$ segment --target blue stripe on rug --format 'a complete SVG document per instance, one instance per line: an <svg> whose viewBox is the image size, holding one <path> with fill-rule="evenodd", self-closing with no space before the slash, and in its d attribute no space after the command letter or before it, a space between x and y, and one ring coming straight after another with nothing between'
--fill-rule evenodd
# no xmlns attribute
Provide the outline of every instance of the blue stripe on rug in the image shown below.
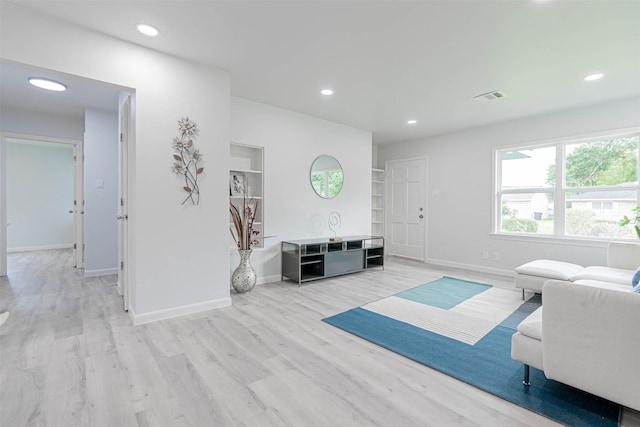
<svg viewBox="0 0 640 427"><path fill-rule="evenodd" d="M457 279L446 276L423 285L398 293L395 296L416 302L444 309L449 309L474 296L492 287L489 285Z"/></svg>
<svg viewBox="0 0 640 427"><path fill-rule="evenodd" d="M522 305L500 324L502 326L508 327L516 330L518 325L527 317L540 307L542 305L541 294L536 294L522 304Z"/></svg>
<svg viewBox="0 0 640 427"><path fill-rule="evenodd" d="M499 397L561 423L572 426L617 427L620 406L614 403L546 378L542 372L531 368L531 387L522 386L523 365L512 360L510 356L511 337L515 330L499 325L473 346L454 340L360 308L355 308L322 320L327 323L437 370Z"/></svg>

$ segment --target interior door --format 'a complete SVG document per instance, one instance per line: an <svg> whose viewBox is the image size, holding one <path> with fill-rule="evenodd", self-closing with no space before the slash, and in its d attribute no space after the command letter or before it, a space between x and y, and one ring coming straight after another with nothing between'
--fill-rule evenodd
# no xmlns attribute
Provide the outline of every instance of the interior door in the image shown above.
<svg viewBox="0 0 640 427"><path fill-rule="evenodd" d="M6 148L6 137L0 133L0 277L7 276L7 234L8 230L6 204Z"/></svg>
<svg viewBox="0 0 640 427"><path fill-rule="evenodd" d="M83 152L81 144L75 144L73 153L74 159L74 205L70 213L73 213L74 233L74 259L76 268L84 268L84 249L83 226L84 205L83 186Z"/></svg>
<svg viewBox="0 0 640 427"><path fill-rule="evenodd" d="M129 136L130 108L130 97L128 97L125 102L121 111L120 120L119 168L119 197L118 220L118 259L119 263L118 278L119 289L123 296L124 311L128 311L129 303L129 286L128 273L129 269L128 256L128 162Z"/></svg>
<svg viewBox="0 0 640 427"><path fill-rule="evenodd" d="M388 234L387 247L388 254L411 258L424 261L426 256L425 247L425 224L426 218L425 193L426 159L417 159L390 161L386 162L386 229Z"/></svg>

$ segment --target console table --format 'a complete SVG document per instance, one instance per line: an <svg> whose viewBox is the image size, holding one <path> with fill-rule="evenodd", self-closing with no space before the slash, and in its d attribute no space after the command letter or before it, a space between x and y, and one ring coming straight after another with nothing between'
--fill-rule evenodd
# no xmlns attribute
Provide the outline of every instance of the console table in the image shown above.
<svg viewBox="0 0 640 427"><path fill-rule="evenodd" d="M282 281L286 278L296 281L299 285L304 282L356 272L376 267L384 267L384 238L380 236L348 236L339 241L331 241L329 238L283 241L281 245L282 265Z"/></svg>

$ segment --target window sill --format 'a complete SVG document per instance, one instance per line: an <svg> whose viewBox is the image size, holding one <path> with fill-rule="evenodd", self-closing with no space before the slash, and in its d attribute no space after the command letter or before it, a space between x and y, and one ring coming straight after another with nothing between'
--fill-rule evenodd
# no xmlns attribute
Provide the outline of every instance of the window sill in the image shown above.
<svg viewBox="0 0 640 427"><path fill-rule="evenodd" d="M632 242L638 241L636 239L608 239L604 238L600 239L571 237L547 236L523 234L513 234L489 233L490 239L510 241L517 241L531 243L540 243L557 245L576 246L606 248L611 241Z"/></svg>

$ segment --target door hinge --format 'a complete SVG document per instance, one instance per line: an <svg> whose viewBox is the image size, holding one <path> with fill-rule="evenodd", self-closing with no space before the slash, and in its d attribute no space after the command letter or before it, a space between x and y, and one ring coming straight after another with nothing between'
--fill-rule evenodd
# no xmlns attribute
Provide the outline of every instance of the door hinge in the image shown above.
<svg viewBox="0 0 640 427"><path fill-rule="evenodd" d="M120 206L122 207L124 206L124 202L123 198L120 198Z"/></svg>
<svg viewBox="0 0 640 427"><path fill-rule="evenodd" d="M77 202L78 201L74 200L74 206L77 206Z"/></svg>
<svg viewBox="0 0 640 427"><path fill-rule="evenodd" d="M120 133L120 142L123 142L123 133Z"/></svg>
<svg viewBox="0 0 640 427"><path fill-rule="evenodd" d="M77 244L75 243L74 242L73 249L77 249Z"/></svg>
<svg viewBox="0 0 640 427"><path fill-rule="evenodd" d="M120 265L120 269L123 270L124 270L124 261L121 261Z"/></svg>

